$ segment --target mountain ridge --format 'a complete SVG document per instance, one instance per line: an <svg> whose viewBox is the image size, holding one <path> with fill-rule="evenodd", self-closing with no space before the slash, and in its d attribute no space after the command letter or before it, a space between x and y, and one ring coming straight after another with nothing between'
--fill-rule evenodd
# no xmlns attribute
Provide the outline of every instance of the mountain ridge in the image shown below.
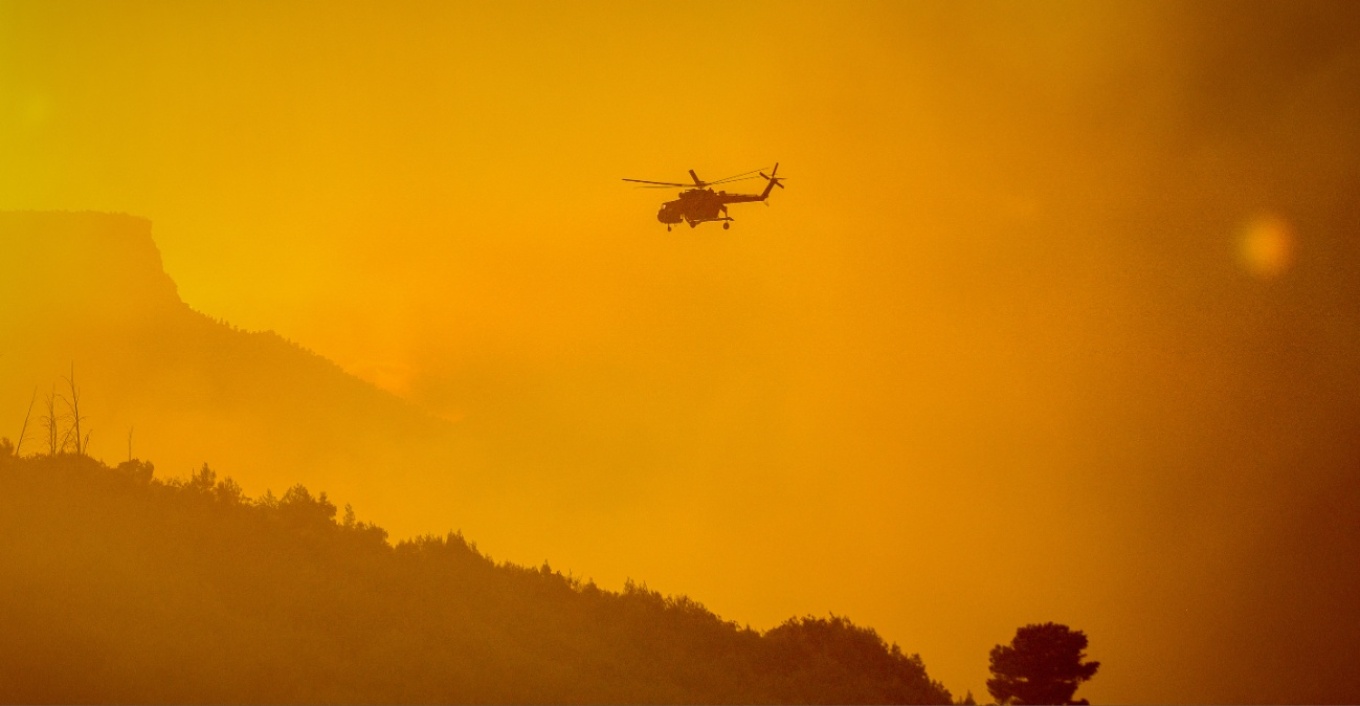
<svg viewBox="0 0 1360 706"><path fill-rule="evenodd" d="M489 481L475 444L448 421L348 373L332 361L272 331L247 331L192 308L179 297L177 286L164 269L149 219L124 214L26 211L0 213L0 239L10 255L0 259L0 357L0 397L6 436L17 436L25 406L35 390L45 397L73 373L83 392L82 411L93 431L91 453L118 458L128 454L164 459L162 469L187 474L206 461L232 472L252 493L302 482L358 499L402 536L443 529L448 517L475 515L467 492ZM397 510L417 495L449 498L449 502L411 515ZM292 478L258 469L290 469Z"/></svg>

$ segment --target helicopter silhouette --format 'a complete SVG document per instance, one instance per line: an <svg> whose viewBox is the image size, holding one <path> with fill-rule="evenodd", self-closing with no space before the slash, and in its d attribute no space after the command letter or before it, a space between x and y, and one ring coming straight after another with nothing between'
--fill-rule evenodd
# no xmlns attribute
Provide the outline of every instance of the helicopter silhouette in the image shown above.
<svg viewBox="0 0 1360 706"><path fill-rule="evenodd" d="M682 192L677 199L663 203L657 215L658 220L666 225L669 232L674 224L686 221L692 229L703 222L722 222L723 229L728 229L734 220L728 213L727 204L749 202L764 202L768 205L767 199L774 187L785 188L781 178L777 177L778 162L767 176L762 170L754 170L710 182L702 181L692 169L688 171L694 187ZM768 181L761 194L730 194L725 191L713 191L712 186L760 177ZM648 185L641 188L655 188L690 187L690 184L632 179L625 178L624 181Z"/></svg>

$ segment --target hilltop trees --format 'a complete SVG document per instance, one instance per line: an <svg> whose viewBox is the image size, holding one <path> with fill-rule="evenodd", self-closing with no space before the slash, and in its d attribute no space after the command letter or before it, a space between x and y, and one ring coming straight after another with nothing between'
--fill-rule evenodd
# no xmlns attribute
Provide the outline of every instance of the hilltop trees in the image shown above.
<svg viewBox="0 0 1360 706"><path fill-rule="evenodd" d="M995 677L986 681L989 692L1000 704L1086 704L1085 700L1073 702L1072 697L1080 684L1092 678L1099 668L1099 662L1084 662L1088 639L1082 631L1073 631L1068 626L1050 622L1019 627L1010 646L996 645L990 653L990 668Z"/></svg>
<svg viewBox="0 0 1360 706"><path fill-rule="evenodd" d="M843 618L797 618L763 634L723 620L690 598L663 595L632 582L616 593L553 570L493 562L458 533L388 544L385 532L300 485L252 501L237 484L205 465L185 480L157 481L150 463L130 459L112 469L84 454L0 456L0 626L0 703L564 703L950 703L950 693L928 677L920 659Z"/></svg>
<svg viewBox="0 0 1360 706"><path fill-rule="evenodd" d="M932 703L951 703L951 695L942 686L929 680L921 656L904 654L896 643L890 646L872 629L858 626L840 615L824 619L809 616L801 619L792 619L766 633L764 638L773 648L777 664L787 665L786 684L781 688L779 700L786 703L919 703L923 698ZM922 689L923 684L933 688Z"/></svg>

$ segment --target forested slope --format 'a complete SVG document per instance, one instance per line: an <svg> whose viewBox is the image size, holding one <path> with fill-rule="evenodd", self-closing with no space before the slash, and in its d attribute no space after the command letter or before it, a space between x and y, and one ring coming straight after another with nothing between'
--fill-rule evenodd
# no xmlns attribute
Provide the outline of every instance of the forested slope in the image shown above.
<svg viewBox="0 0 1360 706"><path fill-rule="evenodd" d="M298 485L279 498L248 499L236 484L205 468L185 482L155 480L150 464L131 460L114 468L75 454L16 459L7 443L0 450L0 690L4 702L458 702L947 703L950 693L927 676L922 662L845 619L797 618L763 634L725 622L691 599L662 596L637 585L613 593L553 570L494 563L458 534L389 544L385 532Z"/></svg>

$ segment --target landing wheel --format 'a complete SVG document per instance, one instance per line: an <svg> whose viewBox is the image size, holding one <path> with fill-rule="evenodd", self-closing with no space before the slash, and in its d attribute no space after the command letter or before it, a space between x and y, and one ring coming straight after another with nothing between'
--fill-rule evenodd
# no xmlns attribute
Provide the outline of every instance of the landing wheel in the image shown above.
<svg viewBox="0 0 1360 706"><path fill-rule="evenodd" d="M730 223L726 222L724 222L722 226L723 230L728 230L730 227Z"/></svg>
<svg viewBox="0 0 1360 706"><path fill-rule="evenodd" d="M672 228L670 225L667 225L667 231L670 232L671 232Z"/></svg>

